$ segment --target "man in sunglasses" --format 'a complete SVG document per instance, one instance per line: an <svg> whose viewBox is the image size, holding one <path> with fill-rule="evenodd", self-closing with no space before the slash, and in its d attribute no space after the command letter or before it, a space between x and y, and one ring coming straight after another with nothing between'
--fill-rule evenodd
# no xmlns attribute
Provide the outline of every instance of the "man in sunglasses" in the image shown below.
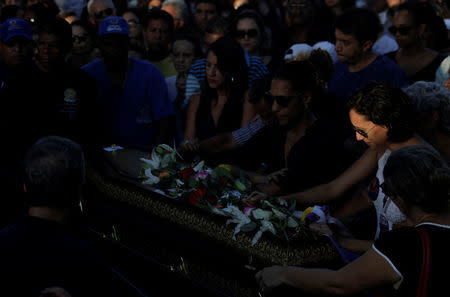
<svg viewBox="0 0 450 297"><path fill-rule="evenodd" d="M329 84L329 90L339 98L342 102L346 102L352 93L356 90L364 86L368 81L377 82L387 82L399 87L405 87L409 84L403 70L390 59L382 55L378 55L373 52L372 48L377 39L382 28L378 17L374 11L363 8L352 8L347 10L337 18L335 32L336 40L335 49L339 60L335 65L335 72Z"/></svg>
<svg viewBox="0 0 450 297"><path fill-rule="evenodd" d="M27 65L31 65L32 49L32 31L29 23L21 19L9 19L4 22L0 28L0 86L2 87L5 80L13 73L20 71Z"/></svg>
<svg viewBox="0 0 450 297"><path fill-rule="evenodd" d="M90 0L87 5L87 9L89 17L89 22L95 26L95 27L99 27L98 26L103 19L109 16L115 15L115 8L114 4L112 0Z"/></svg>

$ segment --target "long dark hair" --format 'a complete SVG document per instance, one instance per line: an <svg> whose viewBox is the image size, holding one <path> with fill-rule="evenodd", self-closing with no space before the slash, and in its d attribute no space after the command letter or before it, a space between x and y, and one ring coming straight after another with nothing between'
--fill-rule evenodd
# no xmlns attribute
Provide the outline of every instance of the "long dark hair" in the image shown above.
<svg viewBox="0 0 450 297"><path fill-rule="evenodd" d="M246 62L244 51L238 43L234 39L227 37L222 37L209 46L207 53L211 52L215 54L217 58L217 66L224 78L223 87L227 94L228 99L223 110L217 126L217 131L228 131L239 127L242 119L242 111L244 95L248 87L248 68ZM209 112L212 100L218 97L217 90L212 88L208 85L206 77L202 84L201 90L199 112L196 114L204 114Z"/></svg>

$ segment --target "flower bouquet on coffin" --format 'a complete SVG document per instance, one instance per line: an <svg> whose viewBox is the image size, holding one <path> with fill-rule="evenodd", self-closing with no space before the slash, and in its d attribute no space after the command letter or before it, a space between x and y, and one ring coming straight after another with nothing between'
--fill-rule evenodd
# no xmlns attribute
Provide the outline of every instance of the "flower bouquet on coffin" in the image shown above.
<svg viewBox="0 0 450 297"><path fill-rule="evenodd" d="M142 183L152 185L155 191L172 198L181 200L187 203L222 216L228 217L227 224L236 224L233 237L240 232L254 233L252 241L252 245L256 244L265 231L284 239L289 240L296 229L302 225L300 218L303 213L295 211L295 203L289 204L274 198L267 200L259 201L256 206L249 207L243 204L242 200L252 192L252 183L242 174L238 177L233 176L229 165L220 165L214 168L207 167L203 161L191 163L183 162L175 149L163 144L153 149L151 159L143 158L142 175L145 179Z"/></svg>
<svg viewBox="0 0 450 297"><path fill-rule="evenodd" d="M150 158L140 158L143 162L141 174L144 179L143 184L151 185L156 191L166 196L183 200L192 205L195 205L210 211L214 208L220 208L230 203L235 204L239 203L250 191L252 186L249 180L242 175L238 178L233 177L228 165L220 165L215 168L211 168L205 165L204 161L189 163L183 162L175 149L165 144L161 144L152 150Z"/></svg>

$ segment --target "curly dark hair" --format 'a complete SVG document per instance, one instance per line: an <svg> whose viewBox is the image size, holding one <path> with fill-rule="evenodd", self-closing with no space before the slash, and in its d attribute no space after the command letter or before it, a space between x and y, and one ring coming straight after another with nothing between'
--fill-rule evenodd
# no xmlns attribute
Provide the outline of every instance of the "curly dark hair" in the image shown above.
<svg viewBox="0 0 450 297"><path fill-rule="evenodd" d="M371 121L377 125L384 126L388 128L387 134L390 141L395 142L402 142L412 137L414 133L413 106L411 98L405 93L401 89L387 83L368 83L352 95L347 103L348 110L354 109L358 114L366 116L367 120Z"/></svg>
<svg viewBox="0 0 450 297"><path fill-rule="evenodd" d="M408 146L400 149L392 153L388 159L383 171L384 179L384 183L383 187L386 195L402 197L407 205L414 205L419 207L424 211L428 213L441 213L448 210L448 202L450 198L450 169L447 164L436 151L424 145L419 146Z"/></svg>

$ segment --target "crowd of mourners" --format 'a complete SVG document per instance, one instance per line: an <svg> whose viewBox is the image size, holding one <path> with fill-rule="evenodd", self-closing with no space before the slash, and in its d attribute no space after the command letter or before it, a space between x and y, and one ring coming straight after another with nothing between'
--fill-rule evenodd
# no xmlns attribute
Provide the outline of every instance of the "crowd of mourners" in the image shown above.
<svg viewBox="0 0 450 297"><path fill-rule="evenodd" d="M450 194L450 0L130 0L0 0L0 126L3 142L0 148L0 183L3 193L0 217L0 276L20 296L98 296L121 295L110 283L122 278L94 250L62 227L82 205L81 187L84 183L84 154L95 163L102 147L114 145L150 151L158 143L173 145L187 161L198 157L211 165L231 164L233 174L244 174L252 181L255 191L242 201L250 206L269 197L295 202L299 210L316 205L325 205L342 224L312 223L309 229L332 238L335 246L353 256L344 259L345 266L338 270L277 266L265 268L255 275L262 294L268 296L282 284L308 293L345 295L382 293L388 296L442 296L450 279L445 272L450 265L450 216L448 205ZM101 276L94 285L99 290L87 289L94 276ZM80 271L90 271L80 279Z"/></svg>

